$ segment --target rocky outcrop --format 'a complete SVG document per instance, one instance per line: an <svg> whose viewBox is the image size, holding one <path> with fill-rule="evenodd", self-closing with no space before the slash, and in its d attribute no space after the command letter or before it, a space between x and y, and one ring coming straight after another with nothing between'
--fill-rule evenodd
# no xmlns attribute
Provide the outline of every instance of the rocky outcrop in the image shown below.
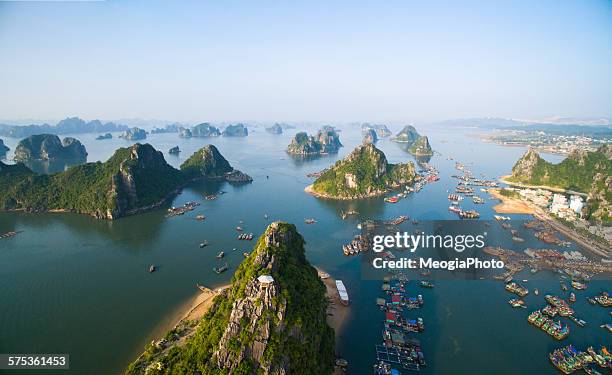
<svg viewBox="0 0 612 375"><path fill-rule="evenodd" d="M391 131L388 129L386 125L382 124L373 124L365 123L361 125L362 133L364 135L371 130L375 131L378 138L383 138L387 137L391 135Z"/></svg>
<svg viewBox="0 0 612 375"><path fill-rule="evenodd" d="M270 127L266 128L266 131L272 134L281 134L283 133L283 129L281 125L277 123L276 123Z"/></svg>
<svg viewBox="0 0 612 375"><path fill-rule="evenodd" d="M112 139L113 137L111 133L105 133L107 134L100 135L95 138L97 140L103 140Z"/></svg>
<svg viewBox="0 0 612 375"><path fill-rule="evenodd" d="M191 129L191 133L193 137L216 137L221 135L219 129L213 126L208 123L202 123L195 126Z"/></svg>
<svg viewBox="0 0 612 375"><path fill-rule="evenodd" d="M118 137L128 140L142 140L147 138L147 134L146 131L137 127L133 127L133 128L126 130Z"/></svg>
<svg viewBox="0 0 612 375"><path fill-rule="evenodd" d="M179 130L179 137L182 138L190 138L192 137L192 133L190 129L181 127Z"/></svg>
<svg viewBox="0 0 612 375"><path fill-rule="evenodd" d="M179 131L180 126L177 124L169 124L162 128L154 128L151 132L151 134L159 134L174 133L178 133Z"/></svg>
<svg viewBox="0 0 612 375"><path fill-rule="evenodd" d="M422 136L417 139L409 148L409 152L415 155L416 156L422 156L433 155L433 152L429 143L428 138L427 136Z"/></svg>
<svg viewBox="0 0 612 375"><path fill-rule="evenodd" d="M247 175L234 169L226 159L225 159L214 145L206 145L195 153L181 165L181 170L185 176L191 179L211 178L220 179L225 179L234 182L249 182L253 180Z"/></svg>
<svg viewBox="0 0 612 375"><path fill-rule="evenodd" d="M239 124L229 125L225 128L222 134L223 136L238 137L243 137L248 136L248 129L244 124L240 123Z"/></svg>
<svg viewBox="0 0 612 375"><path fill-rule="evenodd" d="M371 143L367 143L359 146L346 157L327 170L306 190L320 197L335 199L359 199L382 195L393 189L412 183L416 175L413 163L401 164L389 164L384 154Z"/></svg>
<svg viewBox="0 0 612 375"><path fill-rule="evenodd" d="M181 152L179 146L175 146L171 148L170 148L168 152L169 154L173 155L177 155Z"/></svg>
<svg viewBox="0 0 612 375"><path fill-rule="evenodd" d="M416 129L413 126L409 125L403 128L397 135L392 138L393 141L401 143L406 143L413 144L420 136Z"/></svg>
<svg viewBox="0 0 612 375"><path fill-rule="evenodd" d="M310 155L336 153L342 145L339 139L338 133L332 127L324 127L323 129L319 130L316 136L308 136L308 134L304 132L300 132L296 134L287 149L288 153L296 155Z"/></svg>
<svg viewBox="0 0 612 375"><path fill-rule="evenodd" d="M598 173L593 177L593 182L589 191L587 200L587 204L585 207L585 216L594 221L599 222L608 223L612 222L612 175L605 175L602 173Z"/></svg>
<svg viewBox="0 0 612 375"><path fill-rule="evenodd" d="M365 130L363 137L363 142L366 143L376 143L378 140L378 136L375 130L374 129L370 129L366 131Z"/></svg>
<svg viewBox="0 0 612 375"><path fill-rule="evenodd" d="M533 148L528 148L524 155L516 162L512 169L512 177L519 180L526 181L531 180L534 176L535 171L539 168L537 167L541 165L545 162Z"/></svg>
<svg viewBox="0 0 612 375"><path fill-rule="evenodd" d="M15 160L24 162L38 160L46 161L57 160L85 160L87 156L86 148L79 141L74 138L69 137L65 138L61 141L57 135L45 134L31 136L20 141L15 150Z"/></svg>

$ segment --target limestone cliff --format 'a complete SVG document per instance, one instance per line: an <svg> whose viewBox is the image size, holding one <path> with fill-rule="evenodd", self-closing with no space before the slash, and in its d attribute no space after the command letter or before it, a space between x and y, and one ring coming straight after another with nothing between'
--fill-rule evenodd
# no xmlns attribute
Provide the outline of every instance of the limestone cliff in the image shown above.
<svg viewBox="0 0 612 375"><path fill-rule="evenodd" d="M334 353L334 331L326 324L326 313L327 303L324 286L318 277L316 270L309 264L304 255L304 240L293 225L276 221L270 225L259 239L252 252L237 269L230 289L216 299L210 311L199 321L197 331L189 337L177 337L162 350L152 346L135 362L128 369L128 374L171 374L180 373L278 375L301 374L332 374Z"/></svg>
<svg viewBox="0 0 612 375"><path fill-rule="evenodd" d="M342 145L339 139L338 133L332 127L325 127L317 132L316 136L310 136L305 132L300 132L295 135L287 149L288 153L296 155L310 155L334 153L338 152L338 150Z"/></svg>
<svg viewBox="0 0 612 375"><path fill-rule="evenodd" d="M20 141L15 150L15 161L29 161L40 160L44 161L77 159L82 160L86 159L87 155L86 149L79 141L74 138L68 137L61 140L57 135L47 134L39 134L30 136Z"/></svg>
<svg viewBox="0 0 612 375"><path fill-rule="evenodd" d="M225 159L214 145L206 145L195 153L181 165L181 170L185 176L192 179L207 178L221 178L233 182L249 182L253 180L247 175L234 169L226 159Z"/></svg>

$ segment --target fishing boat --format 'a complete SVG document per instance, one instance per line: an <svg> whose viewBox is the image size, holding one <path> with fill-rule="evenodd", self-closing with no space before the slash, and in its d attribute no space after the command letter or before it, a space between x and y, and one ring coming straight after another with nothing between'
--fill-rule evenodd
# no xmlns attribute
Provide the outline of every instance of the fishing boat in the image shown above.
<svg viewBox="0 0 612 375"><path fill-rule="evenodd" d="M572 287L577 290L585 290L587 287L587 285L578 281L575 281L575 280L571 282Z"/></svg>
<svg viewBox="0 0 612 375"><path fill-rule="evenodd" d="M208 246L208 241L204 241L200 243L199 246L200 248L204 248L204 247Z"/></svg>
<svg viewBox="0 0 612 375"><path fill-rule="evenodd" d="M462 210L458 206L452 205L450 206L449 206L448 210L455 213L459 214Z"/></svg>
<svg viewBox="0 0 612 375"><path fill-rule="evenodd" d="M223 266L219 267L214 267L213 270L215 272L218 274L220 274L228 270L229 268L227 263L226 262Z"/></svg>
<svg viewBox="0 0 612 375"><path fill-rule="evenodd" d="M5 232L7 233L0 234L0 239L3 239L12 237L22 232L23 231L11 231L9 232Z"/></svg>
<svg viewBox="0 0 612 375"><path fill-rule="evenodd" d="M468 211L463 211L459 212L459 216L463 219L472 219L479 218L480 214L477 211L473 210L466 210Z"/></svg>
<svg viewBox="0 0 612 375"><path fill-rule="evenodd" d="M494 214L494 218L498 221L506 221L511 220L511 218L507 216L495 215Z"/></svg>
<svg viewBox="0 0 612 375"><path fill-rule="evenodd" d="M572 291L569 296L569 301L573 303L574 302L576 301L576 297L574 293Z"/></svg>
<svg viewBox="0 0 612 375"><path fill-rule="evenodd" d="M239 226L237 226L236 229L237 231L242 232L243 230L243 228Z"/></svg>
<svg viewBox="0 0 612 375"><path fill-rule="evenodd" d="M201 221L205 220L205 216L203 215L197 215L196 218L196 220Z"/></svg>
<svg viewBox="0 0 612 375"><path fill-rule="evenodd" d="M511 299L508 302L512 307L517 308L526 308L525 303L523 300L519 299Z"/></svg>
<svg viewBox="0 0 612 375"><path fill-rule="evenodd" d="M344 305L348 305L349 303L349 297L345 286L342 280L336 280L336 286L340 299L341 303Z"/></svg>
<svg viewBox="0 0 612 375"><path fill-rule="evenodd" d="M536 288L534 291L534 295L537 295L535 296L539 295L539 289Z"/></svg>
<svg viewBox="0 0 612 375"><path fill-rule="evenodd" d="M485 202L485 200L480 197L476 196L473 196L472 201L473 199L473 203L478 204L484 204Z"/></svg>
<svg viewBox="0 0 612 375"><path fill-rule="evenodd" d="M396 203L400 200L399 199L397 196L393 196L391 197L385 197L384 200L385 202L390 203Z"/></svg>
<svg viewBox="0 0 612 375"><path fill-rule="evenodd" d="M216 258L220 259L224 257L225 254L224 251L220 251L217 255Z"/></svg>
<svg viewBox="0 0 612 375"><path fill-rule="evenodd" d="M304 222L307 224L313 224L317 222L314 218L306 218L308 219L304 219Z"/></svg>
<svg viewBox="0 0 612 375"><path fill-rule="evenodd" d="M421 287L429 288L433 288L435 285L429 281L423 280L419 282Z"/></svg>
<svg viewBox="0 0 612 375"><path fill-rule="evenodd" d="M451 201L458 201L456 202L463 200L463 197L457 194L451 194L446 198Z"/></svg>
<svg viewBox="0 0 612 375"><path fill-rule="evenodd" d="M149 273L152 273L156 271L156 266L152 264L153 265L150 265L149 269Z"/></svg>

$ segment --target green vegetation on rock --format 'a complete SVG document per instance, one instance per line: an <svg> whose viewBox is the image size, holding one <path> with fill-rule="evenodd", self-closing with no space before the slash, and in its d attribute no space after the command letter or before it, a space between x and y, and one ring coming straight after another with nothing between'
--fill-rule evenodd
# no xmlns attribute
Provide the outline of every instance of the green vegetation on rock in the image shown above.
<svg viewBox="0 0 612 375"><path fill-rule="evenodd" d="M404 127L397 135L392 138L393 141L404 144L408 147L407 151L417 156L422 156L433 155L433 152L431 148L427 136L421 136L414 127L409 125Z"/></svg>
<svg viewBox="0 0 612 375"><path fill-rule="evenodd" d="M7 165L0 162L0 210L22 210L30 212L41 212L54 210L88 214L98 218L113 219L157 207L178 192L181 187L191 180L205 178L224 178L230 181L246 181L248 176L232 168L227 161L214 146L207 146L198 151L184 163L180 171L167 164L161 152L157 151L149 144L136 144L130 147L118 149L108 161L104 162L89 163L72 167L63 172L49 175L39 175L33 172L22 164Z"/></svg>
<svg viewBox="0 0 612 375"><path fill-rule="evenodd" d="M308 134L304 132L298 132L292 140L287 149L288 153L296 155L310 155L321 154L336 153L342 145L339 139L339 135L332 127L326 126L317 132L316 136L308 136Z"/></svg>
<svg viewBox="0 0 612 375"><path fill-rule="evenodd" d="M317 179L312 186L314 193L330 198L345 199L357 199L372 196L381 195L393 189L413 182L416 174L414 164L410 163L392 164L388 163L384 153L378 149L372 144L368 143L359 146L343 159L337 162Z"/></svg>
<svg viewBox="0 0 612 375"><path fill-rule="evenodd" d="M65 160L74 159L85 160L87 156L86 148L76 139L71 137L67 137L62 140L56 135L50 134L39 134L30 136L20 141L15 150L15 155L14 159L17 161L25 161L42 160L46 161L55 160Z"/></svg>
<svg viewBox="0 0 612 375"><path fill-rule="evenodd" d="M326 323L327 300L325 294L325 287L319 278L316 271L305 258L303 238L292 224L276 222L271 224L257 242L250 256L243 261L233 276L231 288L215 298L212 307L198 323L194 333L181 338L173 333L167 336L170 340L163 349L148 345L143 355L128 367L127 374L193 374L199 372L203 374L331 374L333 370L334 352L334 332ZM257 278L264 275L273 277L273 283L262 284Z"/></svg>
<svg viewBox="0 0 612 375"><path fill-rule="evenodd" d="M545 161L535 150L530 149L517 161L512 170L512 175L507 179L511 182L521 183L531 185L540 185L576 191L588 194L586 217L606 222L610 222L612 198L612 145L602 145L596 152L589 152L582 150L576 150L560 163L556 164Z"/></svg>
<svg viewBox="0 0 612 375"><path fill-rule="evenodd" d="M409 151L411 153L417 156L420 156L433 155L433 152L430 146L427 136L421 136L410 146Z"/></svg>

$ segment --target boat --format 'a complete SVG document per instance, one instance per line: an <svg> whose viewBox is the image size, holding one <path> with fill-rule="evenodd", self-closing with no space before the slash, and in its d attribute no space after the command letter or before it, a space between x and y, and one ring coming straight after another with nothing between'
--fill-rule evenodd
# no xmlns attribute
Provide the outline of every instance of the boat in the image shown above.
<svg viewBox="0 0 612 375"><path fill-rule="evenodd" d="M397 196L393 196L391 197L385 197L384 200L385 202L390 203L396 203L400 200L399 199Z"/></svg>
<svg viewBox="0 0 612 375"><path fill-rule="evenodd" d="M534 291L534 295L537 295L535 296L539 295L539 290L536 288Z"/></svg>
<svg viewBox="0 0 612 375"><path fill-rule="evenodd" d="M576 297L574 293L572 291L569 296L569 302L573 302L572 303L576 301Z"/></svg>
<svg viewBox="0 0 612 375"><path fill-rule="evenodd" d="M574 281L571 282L572 287L577 290L585 290L587 287L587 285L585 284L574 280Z"/></svg>
<svg viewBox="0 0 612 375"><path fill-rule="evenodd" d="M484 204L485 202L485 200L480 197L476 196L472 196L474 197L472 199L474 204Z"/></svg>
<svg viewBox="0 0 612 375"><path fill-rule="evenodd" d="M201 221L205 220L205 216L203 215L197 215L196 218L196 220Z"/></svg>
<svg viewBox="0 0 612 375"><path fill-rule="evenodd" d="M156 266L154 265L150 265L149 269L149 273L152 273L156 271Z"/></svg>
<svg viewBox="0 0 612 375"><path fill-rule="evenodd" d="M236 229L237 231L242 232L243 230L243 228L239 226L237 226Z"/></svg>
<svg viewBox="0 0 612 375"><path fill-rule="evenodd" d="M511 299L508 302L512 307L517 308L526 308L525 303L523 300L519 299Z"/></svg>
<svg viewBox="0 0 612 375"><path fill-rule="evenodd" d="M459 214L462 211L461 208L458 207L454 205L450 205L452 206L449 206L448 210L455 213Z"/></svg>
<svg viewBox="0 0 612 375"><path fill-rule="evenodd" d="M220 251L217 255L216 258L220 259L224 257L225 254L224 251Z"/></svg>
<svg viewBox="0 0 612 375"><path fill-rule="evenodd" d="M511 220L511 218L507 216L495 215L494 214L494 218L498 221L506 221Z"/></svg>
<svg viewBox="0 0 612 375"><path fill-rule="evenodd" d="M314 218L308 218L304 220L306 224L313 224L317 222Z"/></svg>
<svg viewBox="0 0 612 375"><path fill-rule="evenodd" d="M463 211L459 212L459 216L463 219L472 219L479 218L480 214L475 210L466 210L468 211Z"/></svg>
<svg viewBox="0 0 612 375"><path fill-rule="evenodd" d="M423 280L419 282L421 287L429 288L433 288L435 285L429 281Z"/></svg>
<svg viewBox="0 0 612 375"><path fill-rule="evenodd" d="M247 252L243 252L243 255L245 258L249 256L250 254Z"/></svg>
<svg viewBox="0 0 612 375"><path fill-rule="evenodd" d="M7 233L0 234L0 239L3 239L12 237L22 232L23 231L11 231L9 232L5 232Z"/></svg>
<svg viewBox="0 0 612 375"><path fill-rule="evenodd" d="M220 274L228 270L229 268L227 263L226 262L223 266L219 267L214 267L213 270L215 272L218 274Z"/></svg>
<svg viewBox="0 0 612 375"><path fill-rule="evenodd" d="M347 360L341 358L337 358L339 359L336 359L335 364L336 366L345 368L349 365L348 364Z"/></svg>
<svg viewBox="0 0 612 375"><path fill-rule="evenodd" d="M208 241L204 241L200 243L199 246L200 248L204 248L204 247L208 246Z"/></svg>
<svg viewBox="0 0 612 375"><path fill-rule="evenodd" d="M459 201L463 200L463 197L458 194L451 194L447 196L448 200L453 201L459 202Z"/></svg>
<svg viewBox="0 0 612 375"><path fill-rule="evenodd" d="M342 280L336 280L336 286L340 299L341 303L344 305L348 305L349 303L349 297L345 286Z"/></svg>

